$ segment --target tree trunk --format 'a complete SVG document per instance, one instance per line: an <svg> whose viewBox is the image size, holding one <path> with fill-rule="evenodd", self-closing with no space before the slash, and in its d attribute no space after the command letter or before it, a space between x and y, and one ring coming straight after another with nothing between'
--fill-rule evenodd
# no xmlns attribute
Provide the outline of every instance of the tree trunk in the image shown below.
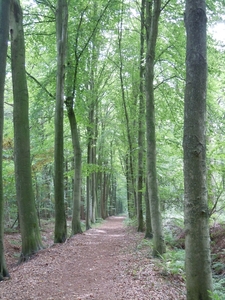
<svg viewBox="0 0 225 300"><path fill-rule="evenodd" d="M96 39L96 32L94 32L91 40L92 44L91 49L90 65L89 86L90 92L89 94L90 96L88 100L88 105L89 115L88 113L89 122L87 130L88 136L88 144L90 148L90 155L88 163L92 165L96 165L96 151L97 129L97 113L98 101L97 88L95 83L96 77L95 79L96 73L96 65L98 64L98 60L99 46ZM97 201L96 196L97 187L96 186L96 171L97 170L93 169L90 178L90 200L91 198L90 208L91 212L90 217L91 222L94 223L96 222L96 213L95 215ZM97 15L98 1L93 2L93 14L94 18Z"/></svg>
<svg viewBox="0 0 225 300"><path fill-rule="evenodd" d="M127 197L127 201L128 215L130 219L134 218L135 214L135 205L133 195L133 190L131 186L131 178L129 164L129 162L128 153L125 158L125 168L126 185Z"/></svg>
<svg viewBox="0 0 225 300"><path fill-rule="evenodd" d="M140 45L140 73L139 96L139 112L138 119L139 117L138 128L138 180L137 205L138 227L138 232L144 232L143 213L142 205L143 195L143 174L144 176L143 168L144 146L144 124L143 120L145 111L144 106L144 68L143 64L144 58L144 37L145 7L145 0L142 0L141 11L141 22Z"/></svg>
<svg viewBox="0 0 225 300"><path fill-rule="evenodd" d="M102 219L106 219L108 216L108 200L109 184L109 176L105 171L102 173L103 179L102 189L101 202L101 215Z"/></svg>
<svg viewBox="0 0 225 300"><path fill-rule="evenodd" d="M126 99L124 82L123 65L122 43L123 34L123 18L124 8L122 7L121 15L120 26L118 30L118 38L119 62L119 71L120 83L122 100L122 104L124 111L126 127L126 131L128 143L128 151L127 158L128 156L127 165L127 170L129 174L128 173L127 179L130 178L130 182L128 184L131 190L127 193L131 192L132 197L129 196L128 203L133 200L134 208L136 210L137 201L136 196L136 188L135 181L133 157L132 155L133 151L132 135L131 130L132 127L131 124L128 111ZM131 202L129 205L133 206L132 205Z"/></svg>
<svg viewBox="0 0 225 300"><path fill-rule="evenodd" d="M1 0L0 3L0 47L1 51L0 68L0 281L5 277L10 277L6 266L4 252L4 245L3 241L4 235L4 202L3 189L2 166L2 158L3 136L3 131L4 109L4 92L5 80L6 68L7 48L8 44L9 24L9 4L10 4L8 0Z"/></svg>
<svg viewBox="0 0 225 300"><path fill-rule="evenodd" d="M16 194L18 203L22 244L22 250L20 260L21 262L29 258L29 256L33 254L42 248L40 233L39 229L34 197L32 187L31 163L30 158L30 135L29 131L28 104L28 93L25 66L25 51L24 36L22 18L22 9L18 0L11 1L10 18L11 48L12 79L13 83L13 89L14 107L13 111L14 125L14 143L15 165Z"/></svg>
<svg viewBox="0 0 225 300"><path fill-rule="evenodd" d="M87 175L86 182L86 230L90 229L91 227L90 223L91 211L92 206L91 197L91 193L90 184L91 178L90 180L91 175L89 175L91 174Z"/></svg>
<svg viewBox="0 0 225 300"><path fill-rule="evenodd" d="M145 239L152 239L153 237L152 225L151 218L150 203L148 190L147 183L146 184L145 200L146 210L146 226L145 235Z"/></svg>
<svg viewBox="0 0 225 300"><path fill-rule="evenodd" d="M55 207L55 222L54 243L61 243L65 242L67 235L67 230L65 210L64 199L64 145L63 141L64 137L63 130L64 111L63 113L64 101L64 93L65 71L65 61L66 57L67 37L68 11L67 0L58 0L57 4L56 15L56 27L57 49L57 75L56 96L55 119L55 148L54 157L55 179L54 185Z"/></svg>
<svg viewBox="0 0 225 300"><path fill-rule="evenodd" d="M158 191L157 177L156 162L156 147L155 124L154 92L154 85L153 87L154 75L155 51L158 32L158 23L160 14L161 4L160 0L151 1L147 0L146 5L147 26L146 27L147 42L146 65L146 120L147 142L147 179L148 189L150 201L150 206L152 223L153 235L153 256L157 256L162 254L165 252L165 248L162 230L162 224L159 204ZM153 6L153 12L152 9L152 4Z"/></svg>
<svg viewBox="0 0 225 300"><path fill-rule="evenodd" d="M186 0L185 21L187 35L186 56L186 82L185 97L184 120L184 135L183 139L184 155L184 172L185 218L185 246L186 254L185 259L186 277L187 299L190 300L211 299L208 291L212 291L212 279L210 255L210 245L208 215L207 190L206 177L206 139L205 135L206 129L206 101L207 69L206 46L206 4L204 0L198 1Z"/></svg>
<svg viewBox="0 0 225 300"><path fill-rule="evenodd" d="M94 115L97 114L96 107L97 109L97 105L98 104L94 103L90 105L92 106L89 119L90 125L92 127L91 132L90 142L91 160L89 163L93 165L93 166L96 166L96 150L97 130L97 117ZM97 196L96 176L96 174L97 170L94 168L90 176L91 178L90 182L90 186L91 200L92 198L91 205L91 222L94 223L96 222L96 216ZM93 87L93 92L95 95L95 91Z"/></svg>
<svg viewBox="0 0 225 300"><path fill-rule="evenodd" d="M73 104L68 105L70 104L67 101L67 112L70 124L72 138L74 155L75 164L74 165L74 176L73 197L73 206L72 227L72 235L79 234L77 233L82 233L80 218L81 191L82 171L82 156L81 152L79 134L77 126L77 123L73 107Z"/></svg>
<svg viewBox="0 0 225 300"><path fill-rule="evenodd" d="M87 190L86 197L86 229L88 229L91 227L90 224L92 217L92 177L92 171L94 170L88 170L88 172L86 182L87 187L86 190ZM87 129L88 142L87 149L87 165L90 166L91 166L92 160L92 156L91 137L91 131L89 127Z"/></svg>

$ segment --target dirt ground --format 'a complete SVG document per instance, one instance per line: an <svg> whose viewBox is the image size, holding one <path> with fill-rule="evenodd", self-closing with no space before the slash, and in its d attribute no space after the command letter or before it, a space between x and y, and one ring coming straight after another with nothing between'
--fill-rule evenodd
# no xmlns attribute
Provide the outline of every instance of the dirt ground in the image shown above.
<svg viewBox="0 0 225 300"><path fill-rule="evenodd" d="M6 245L6 256L8 268L11 276L10 280L0 282L0 299L9 300L32 300L30 299L51 300L71 299L78 300L88 299L103 300L136 300L150 299L154 300L161 299L165 300L180 299L185 299L185 290L184 283L178 278L169 278L161 274L154 259L149 256L149 249L139 249L138 246L143 238L143 234L137 233L133 229L123 226L124 217L110 217L97 228L90 229L82 234L73 237L67 240L65 244L60 244L54 245L39 252L29 261L18 266L15 263L15 254L12 258L12 251L18 251L19 247L14 236L14 244L10 244ZM43 237L47 238L43 232Z"/></svg>

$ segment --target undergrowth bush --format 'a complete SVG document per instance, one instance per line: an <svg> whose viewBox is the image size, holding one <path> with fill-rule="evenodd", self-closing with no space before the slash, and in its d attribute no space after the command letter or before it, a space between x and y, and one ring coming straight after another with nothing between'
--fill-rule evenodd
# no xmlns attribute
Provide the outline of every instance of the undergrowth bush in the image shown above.
<svg viewBox="0 0 225 300"><path fill-rule="evenodd" d="M213 280L213 292L209 292L212 300L225 300L225 277L214 277Z"/></svg>
<svg viewBox="0 0 225 300"><path fill-rule="evenodd" d="M167 275L181 275L184 279L184 274L185 274L184 270L185 252L183 249L177 249L175 248L168 251L159 258L161 258L158 263L161 268L162 268L162 272Z"/></svg>
<svg viewBox="0 0 225 300"><path fill-rule="evenodd" d="M137 227L137 218L132 218L132 219L128 217L123 221L125 222L123 222L125 226Z"/></svg>
<svg viewBox="0 0 225 300"><path fill-rule="evenodd" d="M184 244L183 229L183 220L176 218L171 218L170 220L164 223L164 238L167 249L166 253L159 257L161 258L154 261L162 271L162 274L167 275L180 275L185 281L185 249L182 249ZM221 253L212 253L212 260L213 282L213 292L209 292L212 300L225 300L225 276L224 274L225 266L223 262L217 260L217 256ZM149 249L149 257L152 258L151 253L153 245L153 241L148 239L144 239L136 245L136 250ZM124 221L127 226L137 226L137 219L129 219L129 218Z"/></svg>

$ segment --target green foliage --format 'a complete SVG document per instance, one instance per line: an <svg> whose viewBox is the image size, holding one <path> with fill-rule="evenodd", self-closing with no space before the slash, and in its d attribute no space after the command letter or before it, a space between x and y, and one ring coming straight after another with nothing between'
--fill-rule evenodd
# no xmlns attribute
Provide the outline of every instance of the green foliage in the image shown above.
<svg viewBox="0 0 225 300"><path fill-rule="evenodd" d="M165 253L159 257L160 259L155 260L156 265L161 269L163 274L166 275L179 275L185 278L185 250L183 249L173 248L169 247ZM150 253L153 245L152 240L144 239L137 245L137 250L139 250L147 247L149 250L149 255ZM174 243L174 237L172 236L172 232L168 233L166 233L165 237L165 241L171 245L175 244Z"/></svg>
<svg viewBox="0 0 225 300"><path fill-rule="evenodd" d="M170 248L179 248L179 249L184 247L184 234L183 236L184 221L182 215L178 213L178 211L169 210L164 216L164 238L166 245Z"/></svg>
<svg viewBox="0 0 225 300"><path fill-rule="evenodd" d="M213 292L209 292L210 294L211 299L214 300L225 300L225 296L224 292L225 288L225 278L223 277L221 278L213 278L213 288L214 288Z"/></svg>
<svg viewBox="0 0 225 300"><path fill-rule="evenodd" d="M212 263L212 267L213 273L218 274L222 274L224 272L225 268L225 264L223 262L219 261L213 261ZM217 257L221 255L219 254L220 253L216 254ZM216 259L215 255L213 255L211 256L214 256L214 260Z"/></svg>
<svg viewBox="0 0 225 300"><path fill-rule="evenodd" d="M121 93L118 42L118 32L122 17L123 21L121 48L122 58L122 73L124 82L125 102L127 108L132 144L131 154L134 164L134 177L138 175L137 160L138 147L137 134L139 85L140 15L140 3L136 1L125 1L123 11L121 1L85 1L77 1L75 8L73 2L69 1L69 23L67 63L65 67L66 75L66 97L75 91L75 110L80 134L83 159L82 170L82 178L93 173L106 172L116 176L117 192L117 205L126 210L127 206L125 158L128 152L128 139ZM177 4L177 0L170 0L162 11L156 53L154 89L155 97L157 146L157 167L161 207L165 212L172 207L178 210L183 210L183 156L182 152L183 124L183 105L185 78L185 30L183 22L184 3ZM26 42L26 66L28 78L29 94L31 148L33 180L37 208L41 214L52 215L54 203L53 188L54 107L56 83L55 7L52 1L23 1L24 15L24 26ZM207 94L208 180L209 207L216 216L224 214L224 176L225 172L224 113L224 94L225 78L223 70L225 57L223 47L208 34L208 90ZM9 67L7 72L4 139L3 148L4 191L6 207L5 214L7 226L16 218L17 210L14 185L13 144L8 143L13 141L11 81ZM65 169L66 201L68 208L68 215L71 215L72 183L74 173L72 145L68 120L65 117L65 160L70 161ZM223 1L209 1L207 5L209 26L222 19ZM89 138L96 139L96 163L87 164L87 143ZM168 232L165 236L166 243L172 246L174 242L172 233ZM89 120L89 114L93 104L95 109L95 124ZM88 128L92 133L96 124L97 137L87 134ZM135 224L135 220L128 221Z"/></svg>
<svg viewBox="0 0 225 300"><path fill-rule="evenodd" d="M159 258L161 258L159 262L158 263L160 267L161 267L163 271L162 272L167 275L173 275L178 274L182 276L184 279L185 275L184 271L185 261L185 251L182 249L173 249L169 251L168 251Z"/></svg>
<svg viewBox="0 0 225 300"><path fill-rule="evenodd" d="M140 243L137 245L137 249L142 249L146 247L149 247L149 251L151 249L152 245L153 245L152 240L146 239L142 239Z"/></svg>
<svg viewBox="0 0 225 300"><path fill-rule="evenodd" d="M136 227L137 225L137 218L132 218L132 219L127 217L124 221L125 226Z"/></svg>

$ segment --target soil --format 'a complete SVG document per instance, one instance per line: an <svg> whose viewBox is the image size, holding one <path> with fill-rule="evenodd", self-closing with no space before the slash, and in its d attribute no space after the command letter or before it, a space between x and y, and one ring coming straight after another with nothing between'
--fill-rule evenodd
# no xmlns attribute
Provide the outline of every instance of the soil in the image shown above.
<svg viewBox="0 0 225 300"><path fill-rule="evenodd" d="M91 229L82 234L76 235L67 240L65 244L55 244L51 246L53 229L49 226L47 230L42 231L42 237L48 247L40 251L27 262L19 265L15 265L20 251L20 238L17 233L6 235L5 248L7 264L11 279L0 282L0 299L9 300L29 300L33 299L48 300L52 299L55 300L69 299L78 300L88 299L101 300L143 300L147 299L180 300L185 299L185 288L183 280L178 276L172 277L162 273L158 266L157 261L151 257L149 247L140 247L141 241L143 241L144 234L135 232L135 230L130 227L123 226L124 217L110 217L99 226Z"/></svg>
<svg viewBox="0 0 225 300"><path fill-rule="evenodd" d="M215 223L210 229L211 246L212 260L212 266L213 274L218 275L221 277L219 278L225 277L225 224L221 224Z"/></svg>

